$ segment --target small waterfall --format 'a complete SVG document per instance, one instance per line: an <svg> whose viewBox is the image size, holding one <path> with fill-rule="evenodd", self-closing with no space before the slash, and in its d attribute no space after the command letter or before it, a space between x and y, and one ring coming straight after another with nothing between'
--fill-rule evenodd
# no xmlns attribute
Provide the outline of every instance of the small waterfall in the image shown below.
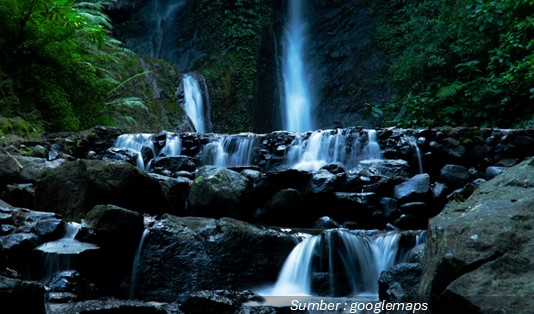
<svg viewBox="0 0 534 314"><path fill-rule="evenodd" d="M123 134L118 137L114 143L114 147L119 148L124 148L129 149L137 153L136 165L139 169L146 170L146 164L141 153L142 147L147 147L153 151L154 151L153 139L154 135L152 134L138 133L140 134Z"/></svg>
<svg viewBox="0 0 534 314"><path fill-rule="evenodd" d="M365 159L375 160L377 159L381 159L381 151L380 147L378 143L377 134L376 130L367 130L368 141L364 153Z"/></svg>
<svg viewBox="0 0 534 314"><path fill-rule="evenodd" d="M270 294L275 296L280 295L293 295L291 296L307 295L311 294L311 278L310 274L313 270L312 269L313 254L317 246L320 241L320 237L307 237L294 248L286 260L283 266L277 281Z"/></svg>
<svg viewBox="0 0 534 314"><path fill-rule="evenodd" d="M176 134L174 134L168 133L166 139L165 146L163 147L159 153L159 155L172 156L177 156L181 154L182 147L181 145L181 141L180 137Z"/></svg>
<svg viewBox="0 0 534 314"><path fill-rule="evenodd" d="M205 115L204 110L202 93L198 81L192 76L188 74L183 76L184 96L185 102L184 106L184 110L186 114L190 119L193 124L195 131L200 133L204 133L207 131L206 128Z"/></svg>
<svg viewBox="0 0 534 314"><path fill-rule="evenodd" d="M226 167L253 166L256 148L258 147L258 139L256 135L251 133L241 133L241 134L222 136L207 144L204 148L202 158L203 165L212 165Z"/></svg>
<svg viewBox="0 0 534 314"><path fill-rule="evenodd" d="M388 269L397 263L406 261L410 254L399 254L399 244L401 236L399 233L391 232L380 234L355 233L344 229L330 229L319 235L307 238L297 245L286 260L283 266L277 281L271 291L266 295L279 296L314 295L313 282L314 274L327 271L329 275L330 296L344 294L343 291L336 291L340 273L343 280L347 280L350 288L349 295L370 296L376 297L378 293L378 280L381 272Z"/></svg>
<svg viewBox="0 0 534 314"><path fill-rule="evenodd" d="M149 233L149 229L147 228L146 228L143 233L136 251L132 268L131 278L130 285L130 299L134 299L137 285L138 275L139 269L141 265L142 261L142 253L144 245L145 240Z"/></svg>
<svg viewBox="0 0 534 314"><path fill-rule="evenodd" d="M288 163L291 168L306 170L316 170L327 164L334 163L340 163L350 168L356 166L361 156L361 145L359 141L359 134L337 129L335 130L315 131L310 135L308 139L304 140L298 135L292 143L288 152Z"/></svg>
<svg viewBox="0 0 534 314"><path fill-rule="evenodd" d="M34 249L42 252L42 272L41 281L46 283L48 281L56 274L62 271L69 270L73 270L75 267L74 257L85 251L98 249L97 245L81 242L75 239L76 235L81 228L81 224L73 222L70 222L65 225L64 232L64 236L60 239L42 244Z"/></svg>
<svg viewBox="0 0 534 314"><path fill-rule="evenodd" d="M311 114L312 104L309 89L304 58L305 44L305 24L301 18L302 10L301 5L305 2L301 0L289 0L289 19L285 27L285 35L284 56L282 65L283 71L285 98L284 129L291 131L300 132L310 130L313 128Z"/></svg>

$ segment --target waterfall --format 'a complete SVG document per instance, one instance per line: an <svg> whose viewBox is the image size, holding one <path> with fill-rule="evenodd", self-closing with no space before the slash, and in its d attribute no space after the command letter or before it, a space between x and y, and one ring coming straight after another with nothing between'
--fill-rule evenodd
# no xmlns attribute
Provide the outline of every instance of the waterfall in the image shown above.
<svg viewBox="0 0 534 314"><path fill-rule="evenodd" d="M376 130L367 130L368 140L367 147L366 145L365 152L365 158L368 159L372 160L381 159L381 151L380 147L378 143L377 134Z"/></svg>
<svg viewBox="0 0 534 314"><path fill-rule="evenodd" d="M81 228L81 224L73 222L68 222L64 228L64 236L60 239L42 244L34 250L42 252L42 272L41 281L46 283L56 274L62 271L74 269L75 265L74 257L85 251L98 249L97 245L81 242L75 239L76 235Z"/></svg>
<svg viewBox="0 0 534 314"><path fill-rule="evenodd" d="M148 30L146 34L136 38L130 38L126 44L135 52L157 58L164 59L172 62L177 58L176 53L176 16L179 10L187 2L183 1L155 0L149 2L147 7L145 8L140 16L140 23Z"/></svg>
<svg viewBox="0 0 534 314"><path fill-rule="evenodd" d="M391 232L380 234L357 233L342 229L330 229L319 235L306 238L294 248L286 260L275 284L271 291L265 294L272 296L286 296L309 295L314 294L313 283L314 274L322 272L329 272L330 295L334 296L344 292L336 291L339 279L336 275L342 274L343 280L347 280L350 287L349 295L370 296L378 296L378 280L381 272L391 268L394 264L407 261L409 254L399 254L399 242L401 235L395 232ZM417 237L417 241L413 241L412 245L419 244L421 237Z"/></svg>
<svg viewBox="0 0 534 314"><path fill-rule="evenodd" d="M312 105L304 61L305 39L305 24L301 19L302 10L301 6L304 1L300 0L288 0L289 6L289 18L285 28L285 36L284 55L282 64L283 72L285 98L284 129L291 131L300 132L309 130L313 127L312 123L311 112Z"/></svg>
<svg viewBox="0 0 534 314"><path fill-rule="evenodd" d="M190 119L193 125L196 132L203 133L207 132L206 127L205 116L204 111L202 93L200 87L200 85L196 79L190 75L186 74L183 78L184 94L185 103L184 104L184 110L186 114Z"/></svg>
<svg viewBox="0 0 534 314"><path fill-rule="evenodd" d="M350 168L354 167L361 158L361 147L359 133L353 133L343 130L334 130L314 131L308 138L304 140L298 135L290 146L288 153L287 160L288 165L292 168L309 171L318 169L327 164L334 163L340 163Z"/></svg>
<svg viewBox="0 0 534 314"><path fill-rule="evenodd" d="M205 165L212 165L226 167L253 166L256 148L258 147L258 139L256 135L251 133L241 133L241 134L221 136L218 137L204 147L202 158L202 163Z"/></svg>
<svg viewBox="0 0 534 314"><path fill-rule="evenodd" d="M149 229L147 228L146 228L143 233L136 251L132 268L131 278L130 285L130 299L134 299L136 290L138 275L139 269L141 265L142 259L142 252L144 245L145 240L149 233Z"/></svg>

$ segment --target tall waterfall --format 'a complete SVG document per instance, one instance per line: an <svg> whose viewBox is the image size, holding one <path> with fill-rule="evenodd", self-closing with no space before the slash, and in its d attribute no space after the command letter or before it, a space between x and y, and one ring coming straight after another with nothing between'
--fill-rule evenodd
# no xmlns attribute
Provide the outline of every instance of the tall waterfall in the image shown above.
<svg viewBox="0 0 534 314"><path fill-rule="evenodd" d="M206 118L203 100L202 93L199 82L195 78L188 74L183 76L184 96L185 100L184 109L186 114L190 119L193 124L195 131L200 133L204 133L207 131L206 126Z"/></svg>
<svg viewBox="0 0 534 314"><path fill-rule="evenodd" d="M313 125L311 116L312 102L309 89L309 85L304 58L305 44L305 31L306 25L301 19L302 11L301 5L305 2L302 0L288 0L289 8L289 19L285 27L285 40L283 61L282 65L283 71L285 98L284 127L286 130L298 132L307 131L312 129Z"/></svg>
<svg viewBox="0 0 534 314"><path fill-rule="evenodd" d="M283 266L277 281L271 291L266 294L273 296L286 296L309 295L314 294L314 277L318 274L327 274L327 280L329 284L329 292L330 296L349 295L359 295L376 296L378 292L378 280L381 272L388 269L397 263L404 262L410 258L410 254L403 253L399 248L400 233L392 232L380 234L368 234L364 232L357 233L342 229L330 229L319 235L306 238L293 249ZM418 245L421 237L414 236L413 245ZM402 248L408 251L413 248Z"/></svg>
<svg viewBox="0 0 534 314"><path fill-rule="evenodd" d="M153 0L148 3L147 7L143 9L139 22L148 30L147 33L137 37L129 38L126 44L133 50L138 53L170 61L174 61L177 57L176 53L176 20L177 22L176 14L184 5L186 1Z"/></svg>

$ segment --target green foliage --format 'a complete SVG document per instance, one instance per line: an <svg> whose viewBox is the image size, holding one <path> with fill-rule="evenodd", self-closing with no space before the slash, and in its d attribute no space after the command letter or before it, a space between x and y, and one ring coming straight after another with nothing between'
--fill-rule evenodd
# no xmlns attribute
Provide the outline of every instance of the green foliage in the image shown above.
<svg viewBox="0 0 534 314"><path fill-rule="evenodd" d="M38 111L48 131L67 130L76 130L110 122L105 115L99 114L109 91L114 89L119 83L111 65L120 61L129 55L110 35L110 23L103 11L105 1L93 0L85 1L63 0L5 0L0 3L0 42L2 46L0 53L0 71L6 78L0 78L2 94L0 102L9 104L2 108L2 113L10 116L25 115Z"/></svg>
<svg viewBox="0 0 534 314"><path fill-rule="evenodd" d="M384 108L387 123L402 126L467 125L511 127L522 124L534 115L534 56L534 3L530 0L501 0L497 1L469 0L444 0L440 1L426 0L419 1L399 0L385 2L376 0L370 0L372 11L377 21L376 40L396 58L385 78L396 88L397 94Z"/></svg>
<svg viewBox="0 0 534 314"><path fill-rule="evenodd" d="M251 130L252 124L250 117L258 86L257 87L260 49L263 41L272 36L273 30L272 18L275 2L256 0L235 0L231 1L217 0L200 0L193 11L197 13L190 22L198 27L203 41L210 44L205 48L209 56L196 65L196 69L204 74L209 85L211 101L218 104L214 107L213 116L222 132L235 132Z"/></svg>

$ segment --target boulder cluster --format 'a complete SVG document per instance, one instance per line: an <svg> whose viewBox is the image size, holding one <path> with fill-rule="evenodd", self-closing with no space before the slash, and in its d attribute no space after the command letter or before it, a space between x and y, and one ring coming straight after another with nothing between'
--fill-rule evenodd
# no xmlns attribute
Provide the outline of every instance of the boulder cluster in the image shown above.
<svg viewBox="0 0 534 314"><path fill-rule="evenodd" d="M296 135L289 132L276 132L260 135L252 166L240 167L222 167L203 164L200 157L213 134L180 133L183 156L154 156L152 150L141 149L145 162L151 161L150 173L136 168L137 152L112 147L121 130L100 127L77 134L54 134L43 140L14 143L0 149L0 278L0 300L33 313L43 313L46 301L50 313L88 312L111 308L126 314L133 309L150 313L201 313L196 310L211 307L229 313L243 311L242 303L259 299L251 290L274 282L285 259L296 243L294 228L325 229L332 228L417 230L430 228L433 247L426 250L447 256L440 237L448 234L438 232L441 213L446 204L463 204L483 184L534 153L534 130L509 130L466 128L413 130L387 129L376 130L383 159L361 160L354 168L333 162L313 171L292 169L285 162L288 149ZM430 258L422 269L420 263L397 266L381 278L381 298L393 300L414 298L423 271L424 295L439 304L454 297L459 289L448 287L451 278L439 268L444 262ZM66 237L65 232L72 221L81 222L80 230L72 236L76 249L65 251L50 249L45 245ZM505 248L489 253L484 263L498 261L507 256ZM168 132L154 136L153 146L164 147ZM471 268L449 261L459 277ZM531 186L529 177L514 186ZM92 300L102 297L115 297L108 302ZM476 261L465 261L463 265L481 264ZM363 133L364 129L354 128L350 132ZM470 208L463 215L476 215ZM166 302L164 306L144 301ZM432 277L424 271L432 268ZM441 297L435 295L444 291L448 293Z"/></svg>

